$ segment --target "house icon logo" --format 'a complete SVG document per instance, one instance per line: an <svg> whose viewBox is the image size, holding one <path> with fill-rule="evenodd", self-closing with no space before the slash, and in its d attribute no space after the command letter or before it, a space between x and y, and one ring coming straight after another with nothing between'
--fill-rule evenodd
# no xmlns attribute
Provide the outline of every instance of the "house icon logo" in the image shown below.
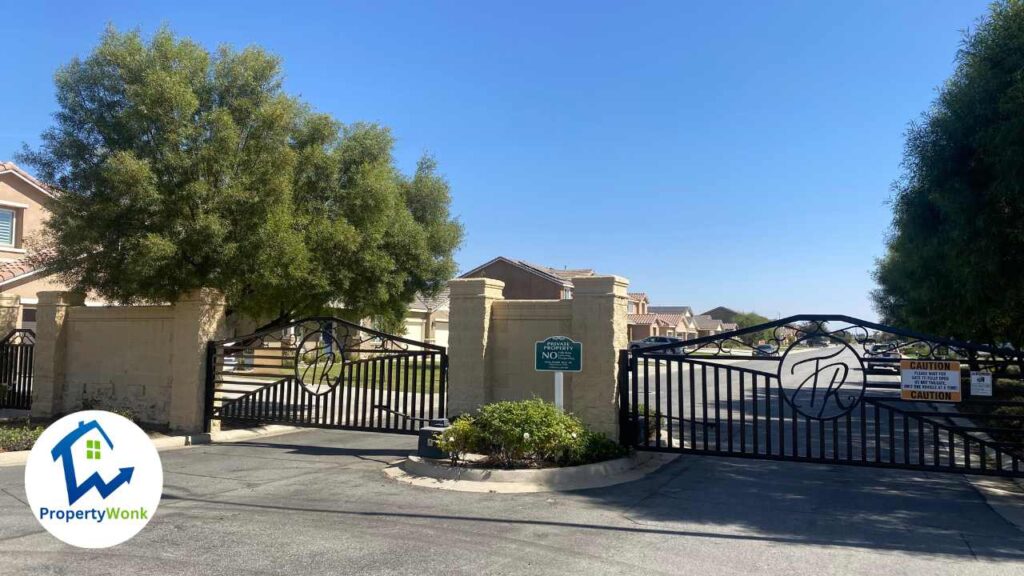
<svg viewBox="0 0 1024 576"><path fill-rule="evenodd" d="M159 455L146 433L123 416L103 411L84 411L66 416L50 425L35 443L25 468L25 489L32 512L43 527L54 536L71 545L88 548L104 548L124 542L140 531L151 519L159 503L163 485L163 473Z"/></svg>
<svg viewBox="0 0 1024 576"><path fill-rule="evenodd" d="M77 441L93 431L98 432L102 439L86 439L86 446L81 455L90 460L101 460L104 442L109 450L115 448L106 432L95 419L87 423L81 421L77 428L68 433L51 451L54 462L60 459L63 463L63 469L69 505L73 504L89 491L94 489L105 499L124 484L130 482L134 471L134 467L120 468L118 474L109 481L104 481L99 472L95 472L79 485L74 464L74 448Z"/></svg>

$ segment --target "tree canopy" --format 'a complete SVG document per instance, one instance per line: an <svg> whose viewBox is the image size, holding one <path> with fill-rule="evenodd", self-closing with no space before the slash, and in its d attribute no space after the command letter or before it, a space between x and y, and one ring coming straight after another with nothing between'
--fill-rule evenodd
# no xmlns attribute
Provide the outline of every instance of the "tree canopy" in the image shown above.
<svg viewBox="0 0 1024 576"><path fill-rule="evenodd" d="M255 46L239 51L224 46L213 52L164 28L147 40L137 32L121 33L109 28L92 54L63 66L56 75L58 110L38 149L25 149L18 158L58 188L40 262L67 283L118 302L173 301L189 290L210 286L224 292L233 308L257 317L283 318L342 305L356 317L400 318L416 292L436 293L455 272L453 253L462 239L462 227L450 214L449 186L430 157L423 157L411 177L400 173L392 154L394 140L388 129L374 124L343 124L283 91L280 59Z"/></svg>
<svg viewBox="0 0 1024 576"><path fill-rule="evenodd" d="M1024 3L1014 0L993 4L988 18L966 35L956 58L956 69L922 119L907 131L903 176L894 186L894 218L885 256L879 261L875 274L879 287L872 296L884 321L938 334L988 342L1024 344L1024 120Z"/></svg>

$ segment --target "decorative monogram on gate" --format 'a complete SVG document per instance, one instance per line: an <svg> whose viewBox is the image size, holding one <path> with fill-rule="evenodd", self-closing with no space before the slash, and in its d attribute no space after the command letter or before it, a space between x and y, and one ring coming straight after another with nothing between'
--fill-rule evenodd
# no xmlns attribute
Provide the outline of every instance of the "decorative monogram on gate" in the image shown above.
<svg viewBox="0 0 1024 576"><path fill-rule="evenodd" d="M811 339L820 340L822 336L807 336L796 341L787 350L779 365L778 379L787 400L796 411L807 417L824 420L833 419L847 414L859 404L863 396L866 384L863 366L857 353L845 341L833 336L824 337L828 343L826 347L797 348L798 344Z"/></svg>
<svg viewBox="0 0 1024 576"><path fill-rule="evenodd" d="M311 394L320 395L328 392L340 383L344 360L342 348L331 326L327 324L318 330L308 332L298 345L295 358L295 377Z"/></svg>

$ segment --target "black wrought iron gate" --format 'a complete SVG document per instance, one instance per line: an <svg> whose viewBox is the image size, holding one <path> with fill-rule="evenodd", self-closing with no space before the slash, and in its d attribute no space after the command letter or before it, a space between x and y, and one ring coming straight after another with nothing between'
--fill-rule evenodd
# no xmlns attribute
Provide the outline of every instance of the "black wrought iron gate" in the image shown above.
<svg viewBox="0 0 1024 576"><path fill-rule="evenodd" d="M35 334L32 330L24 329L15 329L0 341L0 408L26 410L31 409Z"/></svg>
<svg viewBox="0 0 1024 576"><path fill-rule="evenodd" d="M268 423L281 423L305 426L413 433L431 419L445 416L447 357L445 347L391 335L332 317L316 317L301 320L246 336L209 343L207 367L207 421L218 420L224 423L246 425Z"/></svg>
<svg viewBox="0 0 1024 576"><path fill-rule="evenodd" d="M843 316L800 315L741 330L678 343L620 352L619 400L622 439L639 449L812 462L822 462L1024 477L1024 359L1019 351L977 345L924 335ZM901 370L936 367L962 369L960 397L938 394L954 401L931 401L927 393L908 400L901 396ZM981 386L989 378L993 384L991 394Z"/></svg>

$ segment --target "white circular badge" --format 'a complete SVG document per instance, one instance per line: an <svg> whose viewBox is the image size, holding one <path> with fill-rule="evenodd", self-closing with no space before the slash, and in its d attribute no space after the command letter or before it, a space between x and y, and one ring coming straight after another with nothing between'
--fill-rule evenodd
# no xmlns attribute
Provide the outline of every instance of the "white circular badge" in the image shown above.
<svg viewBox="0 0 1024 576"><path fill-rule="evenodd" d="M90 410L67 415L49 426L34 444L26 464L25 475L26 493L31 510L42 526L55 537L70 545L86 548L103 548L113 546L130 539L144 527L155 513L161 497L163 482L162 466L157 450L144 431L124 417L106 411Z"/></svg>

